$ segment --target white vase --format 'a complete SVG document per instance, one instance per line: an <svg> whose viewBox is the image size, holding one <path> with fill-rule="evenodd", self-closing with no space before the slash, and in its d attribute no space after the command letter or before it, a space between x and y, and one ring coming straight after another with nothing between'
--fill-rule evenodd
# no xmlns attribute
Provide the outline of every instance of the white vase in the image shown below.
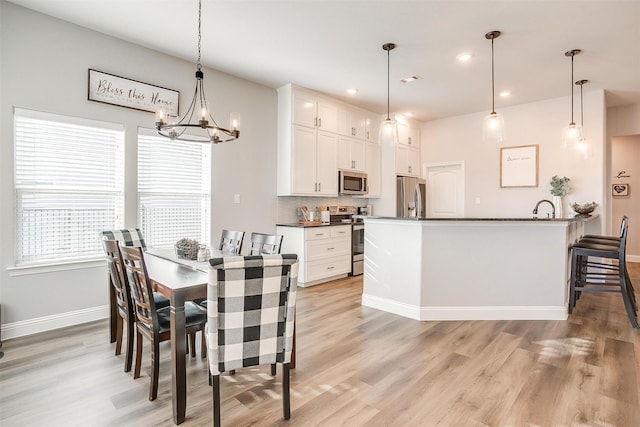
<svg viewBox="0 0 640 427"><path fill-rule="evenodd" d="M558 218L562 218L563 216L563 200L562 196L553 196L553 197L552 201L555 208L555 217Z"/></svg>

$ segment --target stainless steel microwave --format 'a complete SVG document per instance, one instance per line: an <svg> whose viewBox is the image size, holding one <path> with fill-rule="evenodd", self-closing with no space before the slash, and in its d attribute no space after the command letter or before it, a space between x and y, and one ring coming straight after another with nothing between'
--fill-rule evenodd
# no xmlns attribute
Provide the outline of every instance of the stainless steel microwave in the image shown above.
<svg viewBox="0 0 640 427"><path fill-rule="evenodd" d="M368 194L368 178L366 173L361 173L343 170L339 170L339 194L344 195L364 195Z"/></svg>

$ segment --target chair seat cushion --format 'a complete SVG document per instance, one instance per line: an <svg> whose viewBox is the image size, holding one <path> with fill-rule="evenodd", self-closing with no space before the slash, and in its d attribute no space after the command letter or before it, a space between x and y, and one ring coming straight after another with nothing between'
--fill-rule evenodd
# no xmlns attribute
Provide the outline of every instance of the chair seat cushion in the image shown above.
<svg viewBox="0 0 640 427"><path fill-rule="evenodd" d="M203 325L206 323L207 317L206 311L199 307L191 301L187 301L185 304L185 327L188 328L192 326ZM164 307L156 310L160 330L158 331L162 333L170 330L170 307Z"/></svg>
<svg viewBox="0 0 640 427"><path fill-rule="evenodd" d="M156 309L158 309L171 306L170 305L170 300L162 295L158 293L154 292L153 295L156 307Z"/></svg>

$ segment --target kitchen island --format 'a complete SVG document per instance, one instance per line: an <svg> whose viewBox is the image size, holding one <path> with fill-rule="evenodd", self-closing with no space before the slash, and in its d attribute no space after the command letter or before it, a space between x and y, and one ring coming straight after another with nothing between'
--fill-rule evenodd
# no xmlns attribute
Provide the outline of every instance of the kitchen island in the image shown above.
<svg viewBox="0 0 640 427"><path fill-rule="evenodd" d="M370 217L365 220L365 260L362 305L419 320L478 320L523 319L562 320L567 318L569 264L568 246L583 234L585 222L592 218L573 218L551 219L517 218L421 219Z"/></svg>

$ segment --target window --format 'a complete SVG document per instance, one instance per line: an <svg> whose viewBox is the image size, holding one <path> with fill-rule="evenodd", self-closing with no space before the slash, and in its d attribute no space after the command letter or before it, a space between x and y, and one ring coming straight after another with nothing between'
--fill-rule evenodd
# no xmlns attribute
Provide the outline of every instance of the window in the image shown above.
<svg viewBox="0 0 640 427"><path fill-rule="evenodd" d="M210 226L211 148L210 144L178 142L159 136L153 131L140 129L138 137L138 203L139 224L148 246L159 247L171 247L181 238L197 239L202 244L209 244Z"/></svg>
<svg viewBox="0 0 640 427"><path fill-rule="evenodd" d="M16 108L14 114L16 223L16 265L46 263L97 257L103 253L99 233L105 229L121 228L123 224L124 206L124 128L120 125L43 113Z"/></svg>

